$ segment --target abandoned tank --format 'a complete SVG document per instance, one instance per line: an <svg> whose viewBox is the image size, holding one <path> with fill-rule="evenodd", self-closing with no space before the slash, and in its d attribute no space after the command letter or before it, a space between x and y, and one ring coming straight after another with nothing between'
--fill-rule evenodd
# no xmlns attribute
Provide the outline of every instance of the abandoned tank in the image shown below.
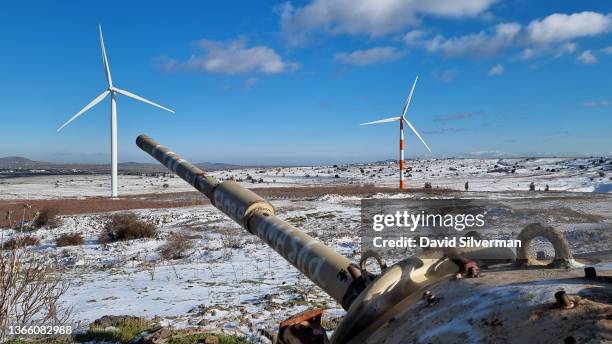
<svg viewBox="0 0 612 344"><path fill-rule="evenodd" d="M278 217L273 206L266 200L233 181L218 181L146 135L139 135L136 144L207 197L215 207L239 224L249 233L257 236L333 298L347 311L345 317L331 335L320 325L324 310L310 309L280 323L278 333L266 335L271 341L279 343L597 343L612 342L612 250L579 257L573 255L564 234L555 228L535 223L522 229L517 238L523 244L518 250L496 247L473 249L449 249L431 250L407 257L388 267L383 257L373 252L362 252L361 262L353 262ZM530 251L530 242L537 237L544 237L552 243L554 255L545 263ZM374 260L379 266L377 273L367 271L367 260Z"/></svg>

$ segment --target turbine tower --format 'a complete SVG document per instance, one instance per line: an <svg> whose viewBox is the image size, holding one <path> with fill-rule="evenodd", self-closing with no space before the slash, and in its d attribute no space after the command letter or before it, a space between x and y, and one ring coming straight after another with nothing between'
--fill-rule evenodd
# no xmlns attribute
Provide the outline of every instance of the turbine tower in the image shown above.
<svg viewBox="0 0 612 344"><path fill-rule="evenodd" d="M61 126L57 130L58 132L78 117L106 98L109 94L111 96L110 109L111 147L111 197L118 197L117 186L117 120L116 99L117 93L173 113L174 111L153 102L128 91L117 88L113 84L105 48L101 26L99 24L99 34L102 57L108 88L104 91Z"/></svg>
<svg viewBox="0 0 612 344"><path fill-rule="evenodd" d="M431 152L430 148L421 136L417 131L415 127L407 120L406 116L413 94L416 84L418 80L418 75L413 84L405 104L403 108L402 115L398 117L394 117L360 124L361 125L367 125L399 121L400 127L400 142L399 146L400 150L399 159L399 167L400 177L399 188L403 190L405 186L404 179L404 136L403 127L405 122L416 135L419 139L425 146L429 152Z"/></svg>

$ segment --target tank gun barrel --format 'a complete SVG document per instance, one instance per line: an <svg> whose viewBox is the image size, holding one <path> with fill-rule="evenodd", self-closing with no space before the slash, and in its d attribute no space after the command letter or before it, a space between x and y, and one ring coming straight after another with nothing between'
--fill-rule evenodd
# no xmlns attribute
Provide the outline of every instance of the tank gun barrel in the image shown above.
<svg viewBox="0 0 612 344"><path fill-rule="evenodd" d="M227 181L219 182L214 177L206 175L202 170L155 141L147 135L139 135L136 141L137 146L175 173L207 197L214 206L239 224L250 233L257 236L326 292L347 310L352 302L365 287L360 269L346 258L326 246L322 243L277 217L274 208L269 202L252 191L243 187L234 181Z"/></svg>

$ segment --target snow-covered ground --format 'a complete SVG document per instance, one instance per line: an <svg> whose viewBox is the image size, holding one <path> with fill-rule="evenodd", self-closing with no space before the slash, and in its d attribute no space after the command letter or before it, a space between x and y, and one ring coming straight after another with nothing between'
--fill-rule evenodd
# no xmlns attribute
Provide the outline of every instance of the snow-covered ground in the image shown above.
<svg viewBox="0 0 612 344"><path fill-rule="evenodd" d="M260 240L241 229L211 205L193 207L164 209L145 209L133 211L140 217L158 225L156 238L113 243L102 247L97 238L108 220L109 213L63 216L61 227L53 229L44 228L32 233L42 241L35 251L48 257L65 271L64 275L71 285L63 300L65 305L73 307L74 320L87 324L100 316L126 314L162 318L164 323L179 327L201 325L211 329L253 337L258 329L265 328L275 331L280 321L307 308L318 306L326 309L324 320L332 322L345 314L340 306ZM501 160L447 159L411 161L412 171L407 184L418 187L429 181L434 186L463 190L466 180L470 185L470 192L465 197L480 198L516 197L516 193L502 191L527 190L532 180L540 190L547 184L554 191L592 192L596 191L611 192L612 159L507 159ZM272 200L279 216L352 260L359 251L360 204L357 196L323 195L315 199L296 199ZM247 187L272 186L299 187L322 185L370 184L386 186L397 186L397 164L368 166L262 168L212 172L217 178L241 180ZM104 196L108 195L109 181L106 175L0 178L0 199L35 199ZM120 176L121 193L128 194L193 191L191 187L179 178L163 177ZM195 245L184 258L170 261L160 259L158 249L173 231L192 236ZM55 241L61 234L79 232L86 238L83 246L56 247ZM410 194L377 194L376 198L421 197ZM5 239L16 233L11 230L4 230ZM262 183L246 182L248 175L257 182L261 177ZM501 191L494 195L482 191Z"/></svg>
<svg viewBox="0 0 612 344"><path fill-rule="evenodd" d="M132 315L161 318L165 324L181 328L193 325L206 326L209 330L244 335L253 339L259 329L265 328L274 332L281 320L313 306L324 307L326 321L333 322L345 315L340 306L258 238L249 234L210 205L192 207L164 209L146 209L133 211L141 218L158 226L156 238L113 243L103 246L98 243L98 237L108 220L109 214L88 214L63 217L61 227L53 229L44 228L32 233L42 241L35 250L64 269L64 276L71 284L63 301L64 305L72 307L75 321L87 324L104 315ZM350 196L325 195L313 200L295 199L272 201L280 217L354 261L359 258L360 244L360 203L358 198ZM194 246L183 259L161 260L158 250L172 232L179 232L193 238ZM85 237L85 246L56 247L55 240L60 234L80 232ZM15 235L16 231L6 230L6 238ZM374 197L395 197L391 195L379 194Z"/></svg>
<svg viewBox="0 0 612 344"><path fill-rule="evenodd" d="M435 186L459 190L463 190L465 182L469 182L470 191L495 191L528 190L530 182L536 183L536 189L544 189L548 183L550 190L559 191L592 192L612 192L612 158L571 158L528 158L526 159L449 159L415 160L408 161L407 165L411 170L407 176L407 187L422 187L426 181ZM258 187L284 187L359 184L370 184L395 187L398 183L397 163L378 165L353 165L273 168L251 168L214 171L210 174L221 180L232 178L251 188ZM61 176L20 177L0 179L0 199L40 199L76 197L107 196L110 188L110 179L108 175L65 175ZM155 177L124 175L119 175L119 192L123 195L190 191L194 190L179 178L169 174L165 177Z"/></svg>
<svg viewBox="0 0 612 344"><path fill-rule="evenodd" d="M125 314L150 317L161 316L165 324L181 327L192 325L204 325L213 330L254 336L258 329L267 328L274 332L280 321L315 305L327 308L326 317L331 321L345 313L340 306L259 239L246 232L211 206L138 210L136 215L158 225L157 238L112 243L102 247L97 241L110 214L64 216L60 228L50 229L44 228L32 233L42 241L35 250L65 269L64 276L71 284L63 301L63 305L73 307L74 321L86 324L104 315ZM359 244L355 239L360 224L358 201L335 202L279 200L273 203L284 218L351 259ZM193 237L194 247L184 259L161 261L158 250L171 232L179 232ZM61 234L79 232L84 236L85 244L81 246L56 247L55 241ZM18 233L8 229L5 233L5 240ZM337 229L332 223L342 223L342 229Z"/></svg>

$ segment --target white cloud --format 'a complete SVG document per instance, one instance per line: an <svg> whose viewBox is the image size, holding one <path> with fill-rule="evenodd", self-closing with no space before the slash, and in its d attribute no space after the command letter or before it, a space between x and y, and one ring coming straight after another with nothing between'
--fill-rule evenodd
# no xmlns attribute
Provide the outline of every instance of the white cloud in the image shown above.
<svg viewBox="0 0 612 344"><path fill-rule="evenodd" d="M428 34L425 32L421 30L412 30L405 34L403 38L404 42L409 45L417 45L422 44L425 40Z"/></svg>
<svg viewBox="0 0 612 344"><path fill-rule="evenodd" d="M363 0L359 1L349 0L314 0L304 6L296 8L288 2L278 8L280 13L282 30L290 41L297 43L303 39L304 34L311 32L322 32L333 34L366 35L376 37L399 32L410 26L418 25L421 15L454 18L475 17L488 9L497 0Z"/></svg>
<svg viewBox="0 0 612 344"><path fill-rule="evenodd" d="M599 100L595 101L591 101L585 102L581 105L584 107L595 108L602 108L612 106L612 101L606 100Z"/></svg>
<svg viewBox="0 0 612 344"><path fill-rule="evenodd" d="M607 46L609 47L602 48L601 50L604 54L611 55L612 55L612 46Z"/></svg>
<svg viewBox="0 0 612 344"><path fill-rule="evenodd" d="M577 44L571 40L603 34L612 30L612 16L593 12L582 12L571 14L552 14L540 20L533 20L526 26L514 22L502 23L476 33L453 37L446 37L442 35L431 36L420 30L409 31L403 38L404 42L410 46L420 46L432 52L439 52L448 57L463 56L472 56L483 57L492 56L506 49L523 49L519 56L523 59L528 59L545 54L550 54L557 58L567 54L573 54L577 48ZM612 46L602 51L612 55Z"/></svg>
<svg viewBox="0 0 612 344"><path fill-rule="evenodd" d="M498 76L503 74L505 70L503 66L500 64L496 64L489 70L487 74L490 76Z"/></svg>
<svg viewBox="0 0 612 344"><path fill-rule="evenodd" d="M429 39L423 39L424 34L420 33L410 32L404 36L404 41L410 45L420 45L432 52L440 52L446 56L491 56L503 49L513 44L521 30L521 26L516 23L501 23L488 30L484 30L474 34L448 38L438 35Z"/></svg>
<svg viewBox="0 0 612 344"><path fill-rule="evenodd" d="M565 55L569 55L574 53L577 49L577 44L573 42L566 42L564 43L559 43L552 45L530 45L526 48L523 49L519 56L521 60L526 60L538 57L544 55L548 54L552 54L555 58L559 58Z"/></svg>
<svg viewBox="0 0 612 344"><path fill-rule="evenodd" d="M583 52L577 57L578 61L584 64L593 64L597 62L598 61L596 56L593 54L591 50L586 50Z"/></svg>
<svg viewBox="0 0 612 344"><path fill-rule="evenodd" d="M223 74L251 74L255 73L266 74L274 74L281 73L293 70L299 67L298 64L284 61L272 48L265 46L246 47L246 40L242 39L226 41L218 41L203 39L194 43L204 53L192 55L187 61L180 61L173 59L166 59L161 61L162 69L170 72L180 70L198 71Z"/></svg>
<svg viewBox="0 0 612 344"><path fill-rule="evenodd" d="M526 36L530 43L537 44L547 44L566 41L582 37L598 35L609 31L612 27L612 19L610 15L604 15L599 13L584 11L586 12L575 13L570 15L557 13L550 15L541 20L535 20L530 22L526 29Z"/></svg>
<svg viewBox="0 0 612 344"><path fill-rule="evenodd" d="M453 80L456 76L457 74L457 70L453 69L448 69L444 70L440 70L442 71L436 70L432 71L432 77L437 80L444 82L449 82Z"/></svg>
<svg viewBox="0 0 612 344"><path fill-rule="evenodd" d="M556 58L560 57L566 54L571 54L575 52L577 47L576 43L568 42L563 44L557 49L555 56Z"/></svg>
<svg viewBox="0 0 612 344"><path fill-rule="evenodd" d="M393 47L377 47L365 50L358 50L348 53L338 53L334 55L334 60L340 63L356 65L366 65L389 61L396 59L402 56L402 53Z"/></svg>
<svg viewBox="0 0 612 344"><path fill-rule="evenodd" d="M256 84L260 81L258 80L260 79L252 77L245 80L244 80L243 84L243 88L247 90L251 89Z"/></svg>
<svg viewBox="0 0 612 344"><path fill-rule="evenodd" d="M524 48L520 54L520 59L526 60L534 58L543 55L548 54L552 54L555 58L559 58L565 55L569 55L574 53L577 48L577 44L573 42L566 42L564 43L558 43L554 45L530 45L526 48Z"/></svg>

